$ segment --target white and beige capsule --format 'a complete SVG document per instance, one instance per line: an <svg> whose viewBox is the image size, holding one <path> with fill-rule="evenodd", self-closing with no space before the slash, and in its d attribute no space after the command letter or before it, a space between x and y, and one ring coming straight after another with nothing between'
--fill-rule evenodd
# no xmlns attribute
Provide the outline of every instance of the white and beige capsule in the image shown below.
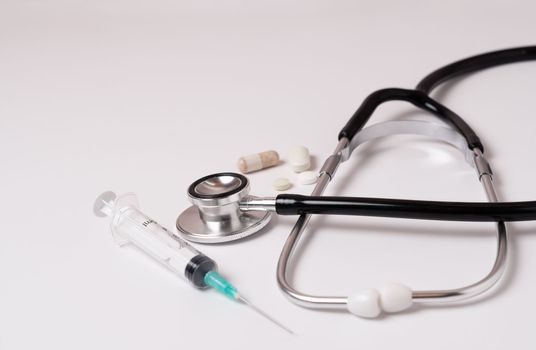
<svg viewBox="0 0 536 350"><path fill-rule="evenodd" d="M279 154L273 150L252 154L246 156L240 157L237 163L239 170L244 174L256 171L277 165L279 162Z"/></svg>

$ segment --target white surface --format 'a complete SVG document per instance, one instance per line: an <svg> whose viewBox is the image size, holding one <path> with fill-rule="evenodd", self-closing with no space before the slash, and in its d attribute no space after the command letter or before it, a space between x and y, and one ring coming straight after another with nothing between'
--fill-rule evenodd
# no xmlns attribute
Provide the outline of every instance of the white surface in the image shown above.
<svg viewBox="0 0 536 350"><path fill-rule="evenodd" d="M485 51L533 43L536 32L533 1L266 1L49 1L3 0L0 4L0 130L2 237L0 247L0 349L185 349L233 343L234 348L296 348L535 349L534 325L536 306L536 223L510 224L513 256L507 274L499 288L468 305L446 308L420 308L374 320L364 320L347 313L312 311L289 304L275 284L275 266L280 251L294 218L280 217L268 232L229 246L195 246L219 262L222 273L241 288L244 294L298 334L290 337L252 312L213 293L196 291L134 249L116 247L105 219L95 217L90 209L96 196L106 189L137 192L143 211L171 229L177 214L188 205L185 191L190 182L208 173L234 169L238 156L273 148L283 153L297 143L309 146L316 170L335 145L337 133L368 93L387 86L413 87L426 73L454 60ZM417 289L455 287L478 280L491 266L495 247L493 225L425 222L359 218L316 218L302 247L292 280L299 289L313 293L343 294L395 280ZM535 199L534 175L536 62L526 62L478 73L449 85L436 96L472 124L482 138L495 171L500 195L506 200ZM403 137L364 146L340 171L328 194L455 200L484 200L484 196L473 172L454 149L417 138ZM257 195L271 195L274 178L293 175L286 165L251 174L252 188ZM374 120L421 117L410 106L394 102L380 109Z"/></svg>

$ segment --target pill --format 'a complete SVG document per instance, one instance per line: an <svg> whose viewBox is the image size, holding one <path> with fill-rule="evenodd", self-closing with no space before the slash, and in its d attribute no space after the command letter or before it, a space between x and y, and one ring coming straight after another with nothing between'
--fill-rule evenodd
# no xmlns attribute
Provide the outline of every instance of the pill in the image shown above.
<svg viewBox="0 0 536 350"><path fill-rule="evenodd" d="M284 191L289 189L292 185L290 181L286 178L277 178L273 183L273 188L278 191Z"/></svg>
<svg viewBox="0 0 536 350"><path fill-rule="evenodd" d="M310 167L310 157L308 148L301 146L296 146L290 150L289 155L289 163L294 172L302 172L308 170Z"/></svg>
<svg viewBox="0 0 536 350"><path fill-rule="evenodd" d="M239 169L242 173L248 173L263 169L277 165L279 161L279 154L275 151L272 150L240 157L237 164Z"/></svg>
<svg viewBox="0 0 536 350"><path fill-rule="evenodd" d="M299 184L304 185L308 185L317 183L318 175L316 172L312 171L305 171L303 172L302 172L297 175L298 181Z"/></svg>

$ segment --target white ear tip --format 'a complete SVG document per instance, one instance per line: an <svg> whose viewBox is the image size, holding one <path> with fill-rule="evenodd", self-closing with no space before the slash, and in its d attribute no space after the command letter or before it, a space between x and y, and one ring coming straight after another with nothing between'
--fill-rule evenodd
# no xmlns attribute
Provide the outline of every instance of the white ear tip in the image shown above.
<svg viewBox="0 0 536 350"><path fill-rule="evenodd" d="M349 311L353 314L357 316L368 318L374 318L378 316L381 312L380 301L380 296L379 292L375 289L364 289L348 297L347 302L347 307Z"/></svg>
<svg viewBox="0 0 536 350"><path fill-rule="evenodd" d="M412 290L408 287L401 284L392 283L382 286L379 290L381 307L383 311L392 313L397 312L404 310L408 308L412 305Z"/></svg>

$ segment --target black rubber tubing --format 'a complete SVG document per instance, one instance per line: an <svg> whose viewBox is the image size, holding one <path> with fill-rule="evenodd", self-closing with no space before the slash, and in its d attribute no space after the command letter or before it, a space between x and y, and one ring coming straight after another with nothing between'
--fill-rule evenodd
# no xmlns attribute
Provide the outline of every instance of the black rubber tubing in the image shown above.
<svg viewBox="0 0 536 350"><path fill-rule="evenodd" d="M372 92L363 102L347 123L342 129L339 134L339 139L344 137L350 140L361 130L368 121L378 106L388 101L406 101L426 111L435 115L454 126L464 137L470 149L478 148L484 153L483 145L477 135L467 123L458 115L440 103L436 101L423 92L414 90L395 88L388 88Z"/></svg>
<svg viewBox="0 0 536 350"><path fill-rule="evenodd" d="M281 194L276 197L276 212L281 215L321 214L328 215L343 215L385 217L430 220L455 221L490 222L507 221L527 221L536 220L536 201L487 203L483 202L452 202L432 201L355 197L315 196L307 196L292 194Z"/></svg>
<svg viewBox="0 0 536 350"><path fill-rule="evenodd" d="M407 101L424 110L432 113L455 127L464 137L470 149L478 148L484 153L484 148L479 138L472 128L457 114L433 99L429 95L433 89L442 83L453 78L495 66L536 59L536 46L527 46L490 52L463 59L438 69L428 75L418 83L416 90L412 90L392 88L379 90L368 96L339 133L338 139L345 137L350 140L364 127L378 106L388 101Z"/></svg>
<svg viewBox="0 0 536 350"><path fill-rule="evenodd" d="M428 75L419 82L416 89L427 94L431 93L432 90L442 83L456 77L492 67L507 64L531 60L536 60L536 46L526 46L495 51L477 55L454 62L436 70Z"/></svg>
<svg viewBox="0 0 536 350"><path fill-rule="evenodd" d="M536 220L536 201L488 203L476 202L451 202L349 197L311 197L296 195L279 195L276 200L276 211L281 215L314 214L355 215L435 220L458 221L521 221ZM364 127L378 106L387 101L399 100L409 102L424 110L432 113L453 125L465 138L470 149L478 148L483 152L483 147L477 135L460 116L427 95L435 88L450 79L495 66L536 59L536 46L528 46L490 52L460 60L434 71L419 82L415 90L397 89L393 88L376 91L367 97L339 134L339 139L346 137L349 141Z"/></svg>

